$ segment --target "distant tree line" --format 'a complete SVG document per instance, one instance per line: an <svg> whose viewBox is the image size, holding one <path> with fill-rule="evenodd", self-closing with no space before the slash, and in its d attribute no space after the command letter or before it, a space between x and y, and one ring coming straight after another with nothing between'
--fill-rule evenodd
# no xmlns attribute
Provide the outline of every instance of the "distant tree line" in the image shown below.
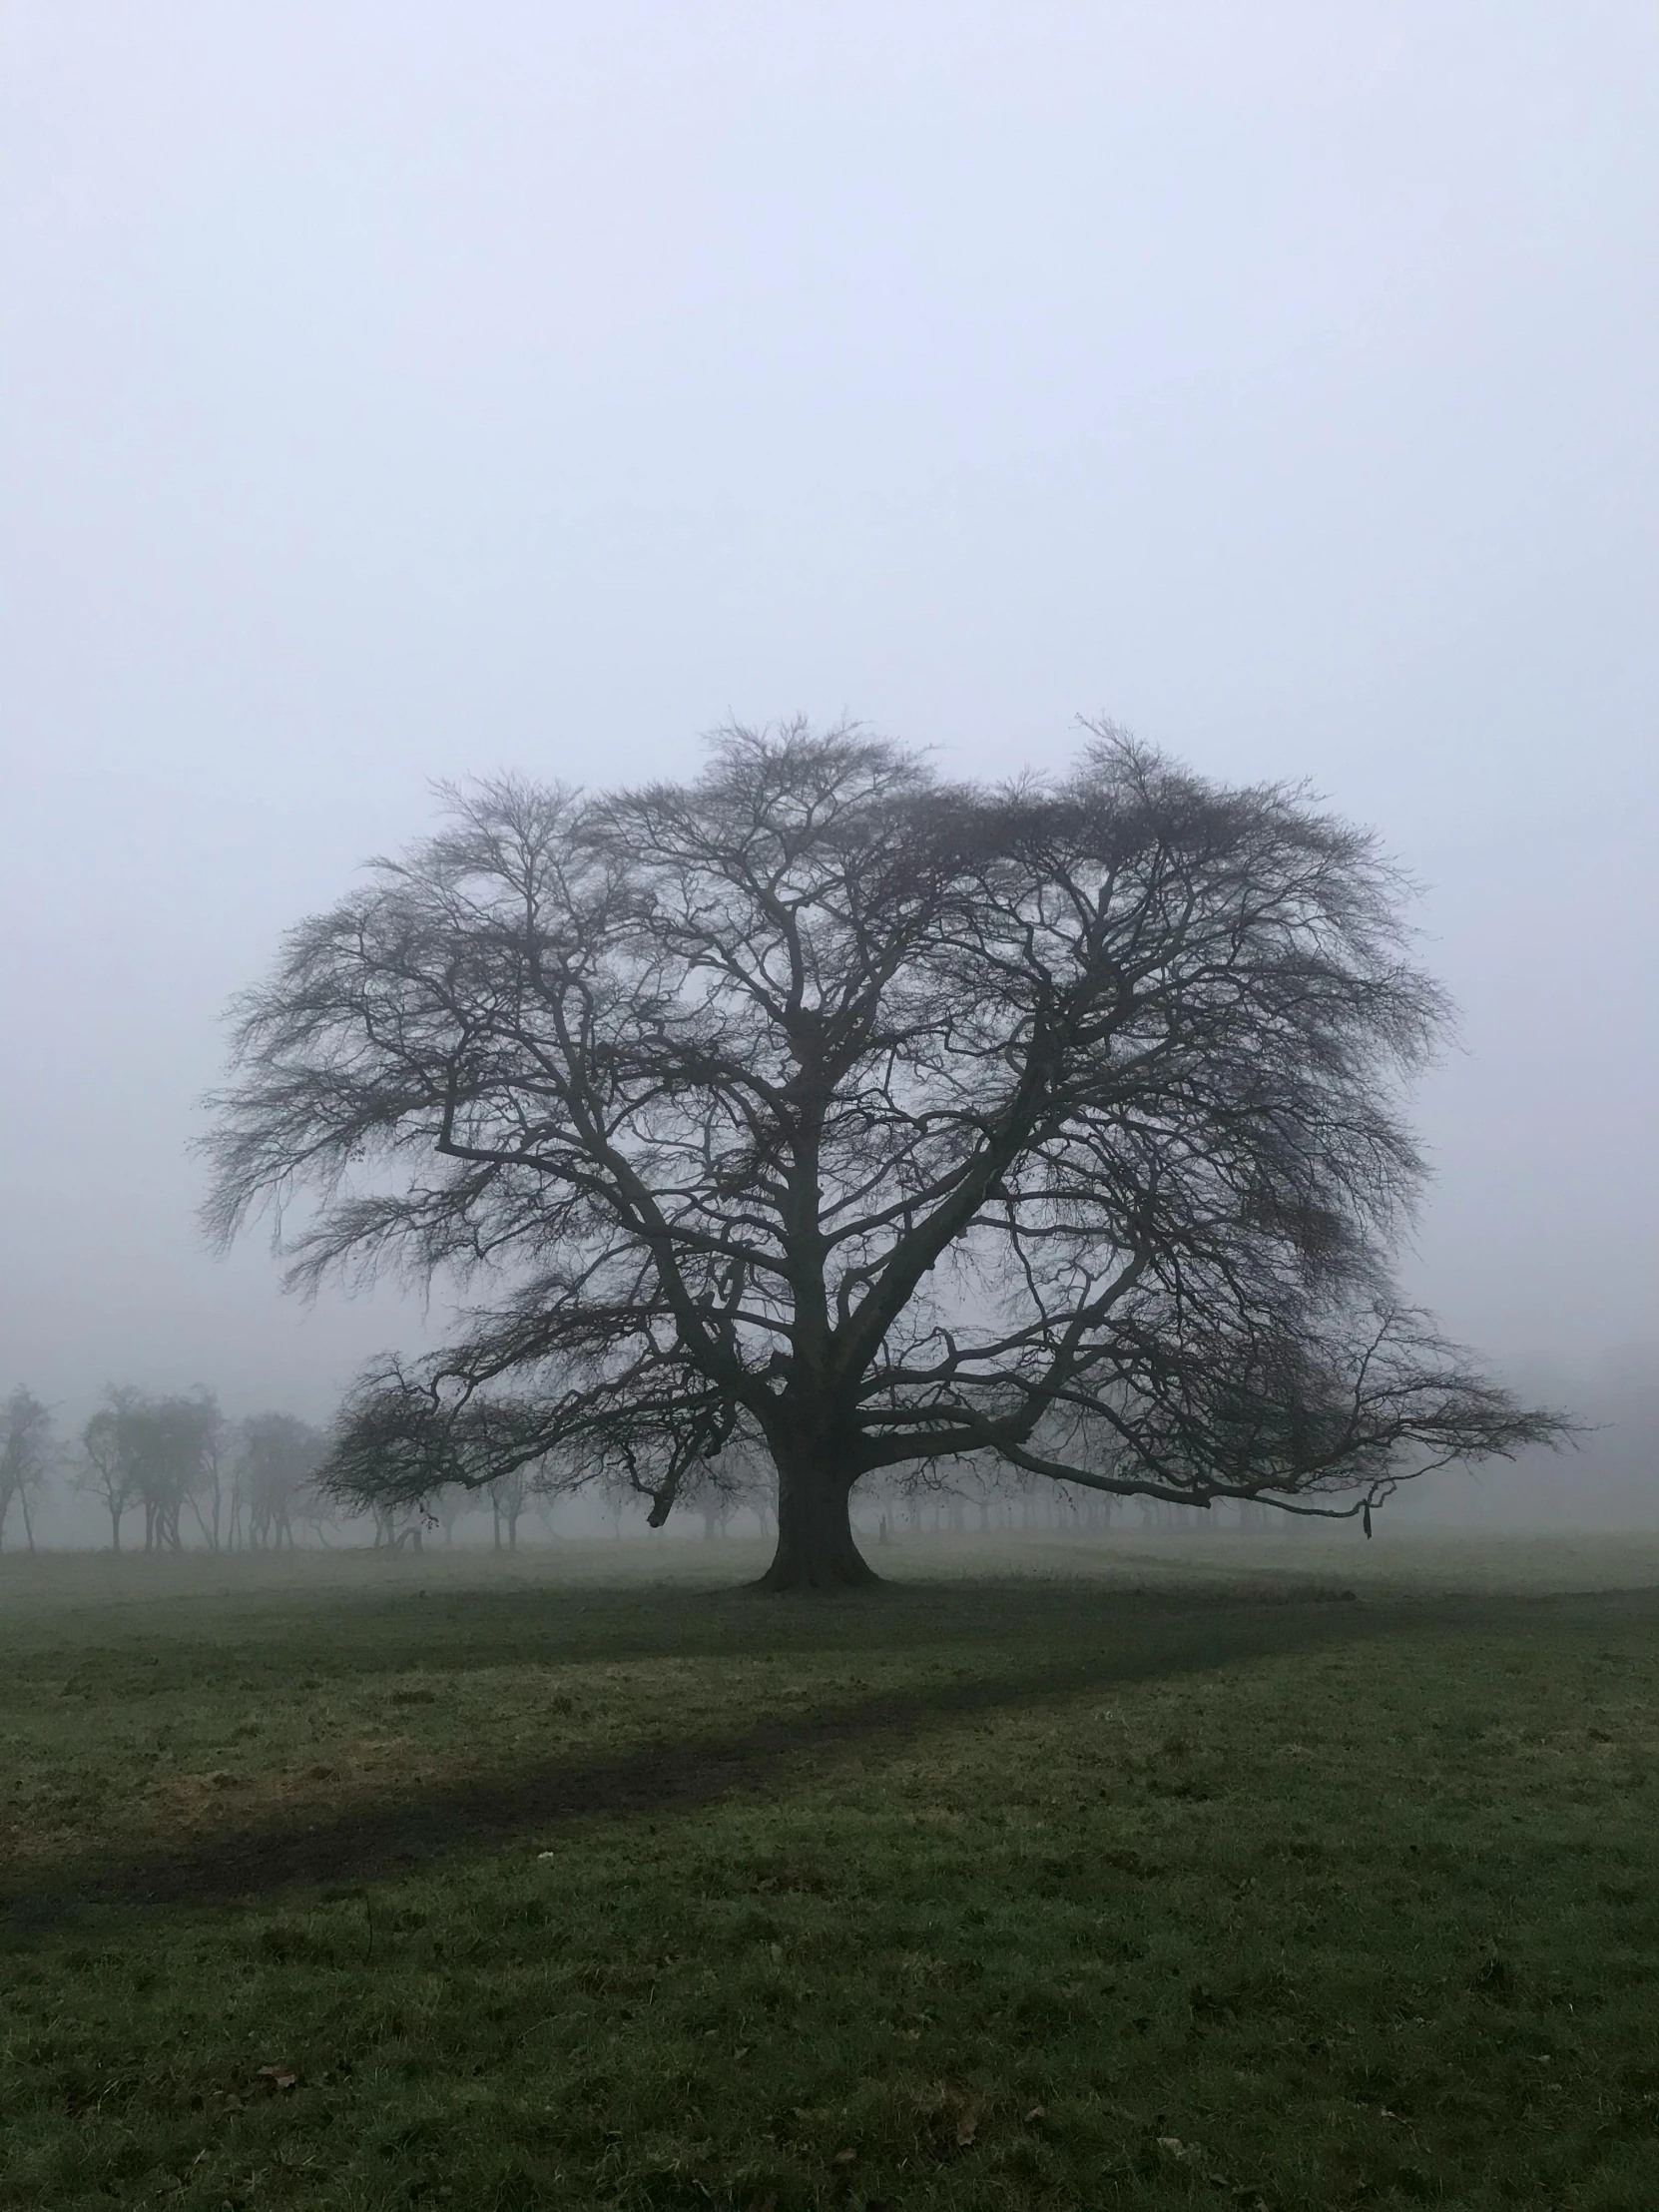
<svg viewBox="0 0 1659 2212"><path fill-rule="evenodd" d="M47 1404L21 1383L0 1404L0 1548L36 1550L39 1509L55 1490L91 1503L106 1520L113 1552L281 1550L322 1544L363 1516L319 1479L330 1448L327 1431L287 1411L266 1410L233 1420L210 1389L158 1394L132 1385L109 1385L95 1411L72 1437L61 1433ZM368 1516L375 1547L420 1549L423 1532L438 1528L450 1539L462 1511L489 1510L495 1549L517 1549L523 1517L542 1489L534 1467L522 1467L489 1485L482 1498L451 1488L410 1504L377 1509Z"/></svg>
<svg viewBox="0 0 1659 2212"><path fill-rule="evenodd" d="M484 1485L440 1484L421 1498L363 1506L331 1481L332 1431L279 1409L231 1418L209 1388L164 1394L113 1384L78 1430L62 1434L44 1400L21 1383L0 1400L0 1552L38 1549L42 1512L75 1500L96 1510L115 1553L274 1551L363 1542L386 1551L420 1550L435 1539L450 1544L466 1516L486 1516L494 1550L517 1550L528 1518L550 1536L553 1505L583 1486L598 1507L597 1523L620 1536L626 1518L648 1517L653 1497L649 1470L623 1466L579 1485L555 1455L517 1466ZM1267 1532L1284 1524L1266 1501L1234 1500L1224 1512L1150 1496L1127 1498L1041 1478L987 1455L894 1470L859 1494L859 1529L878 1544L925 1534L1167 1535L1223 1530ZM1507 1507L1519 1520L1628 1525L1650 1521L1655 1511L1659 1392L1647 1364L1631 1357L1607 1363L1601 1376L1542 1378L1596 1409L1569 1486L1536 1462L1490 1497L1463 1492L1442 1501L1453 1522ZM680 1497L710 1540L745 1532L776 1537L776 1473L765 1454L736 1446L690 1469Z"/></svg>
<svg viewBox="0 0 1659 2212"><path fill-rule="evenodd" d="M546 1517L555 1498L570 1494L569 1471L549 1463L520 1465L479 1490L447 1483L418 1501L377 1506L365 1516L353 1500L339 1498L328 1482L329 1432L286 1411L270 1410L232 1419L210 1389L158 1394L132 1385L111 1385L77 1434L61 1435L48 1405L21 1384L0 1404L0 1548L36 1550L39 1509L56 1492L96 1506L115 1554L289 1550L365 1535L374 1548L419 1550L435 1537L449 1543L464 1515L488 1513L493 1549L517 1550L527 1513ZM989 1459L891 1476L862 1500L868 1532L883 1541L925 1533L1167 1531L1216 1525L1213 1515L1142 1498L1128 1511L1125 1501L1086 1491L1069 1493ZM762 1454L735 1449L699 1467L683 1494L709 1540L729 1536L749 1515L763 1537L777 1534L775 1475ZM625 1515L650 1509L649 1483L624 1471L592 1486L613 1533L620 1534ZM1240 1514L1240 1526L1270 1519L1262 1508Z"/></svg>
<svg viewBox="0 0 1659 2212"><path fill-rule="evenodd" d="M330 1441L327 1430L278 1409L232 1419L210 1389L158 1394L132 1385L109 1385L92 1415L70 1436L60 1432L46 1403L21 1384L0 1404L0 1548L36 1550L40 1508L56 1492L96 1506L115 1554L284 1550L328 1544L364 1524L360 1511L335 1497L324 1477ZM1066 1497L992 1462L887 1483L865 1500L871 1533L1052 1531L1100 1532L1119 1521L1118 1501L1089 1494ZM525 1517L570 1490L562 1470L533 1464L515 1468L478 1492L447 1484L417 1503L381 1507L366 1516L369 1543L388 1550L419 1549L436 1536L449 1543L463 1515L487 1512L493 1549L517 1550ZM734 1451L700 1468L686 1495L709 1540L728 1536L746 1515L768 1537L777 1531L772 1469L759 1454ZM598 1487L614 1533L632 1506L646 1511L650 1490L624 1475ZM1143 1500L1127 1527L1175 1526L1181 1515Z"/></svg>
<svg viewBox="0 0 1659 2212"><path fill-rule="evenodd" d="M231 1421L210 1390L156 1395L131 1385L107 1387L100 1405L72 1440L59 1434L49 1408L27 1386L18 1385L0 1406L0 1548L20 1526L27 1548L35 1549L37 1507L55 1484L96 1504L108 1520L112 1550L180 1551L194 1544L210 1550L292 1547L302 1526L316 1532L334 1511L315 1478L327 1451L326 1433L291 1414L274 1410Z"/></svg>

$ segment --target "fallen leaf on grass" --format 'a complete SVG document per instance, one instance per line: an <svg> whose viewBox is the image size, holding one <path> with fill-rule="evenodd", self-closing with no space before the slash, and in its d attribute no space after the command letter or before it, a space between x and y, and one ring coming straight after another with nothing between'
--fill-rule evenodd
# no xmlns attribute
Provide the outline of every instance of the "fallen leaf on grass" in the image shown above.
<svg viewBox="0 0 1659 2212"><path fill-rule="evenodd" d="M831 2163L838 2167L845 2167L855 2162L857 2154L854 2148L849 2147L841 2150L833 2156Z"/></svg>
<svg viewBox="0 0 1659 2212"><path fill-rule="evenodd" d="M1037 2123L1046 2117L1045 2106L1038 2104L1032 2107L1024 2116L1024 2124L1029 2126Z"/></svg>
<svg viewBox="0 0 1659 2212"><path fill-rule="evenodd" d="M976 2140L977 2128L977 2116L970 2112L963 2115L956 2129L956 2144L963 2148L971 2147Z"/></svg>
<svg viewBox="0 0 1659 2212"><path fill-rule="evenodd" d="M262 2066L258 2069L256 2078L267 2086L273 2093L289 2091L296 2085L298 2077L295 2073L279 2065L274 2063Z"/></svg>

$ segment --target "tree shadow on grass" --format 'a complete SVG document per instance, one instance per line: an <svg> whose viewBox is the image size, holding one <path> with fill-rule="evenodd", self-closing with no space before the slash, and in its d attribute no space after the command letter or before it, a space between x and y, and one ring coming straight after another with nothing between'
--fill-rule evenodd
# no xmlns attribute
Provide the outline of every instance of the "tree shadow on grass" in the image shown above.
<svg viewBox="0 0 1659 2212"><path fill-rule="evenodd" d="M292 1890L394 1878L458 1854L494 1849L580 1821L677 1814L738 1795L774 1795L855 1747L888 1755L941 1723L1130 1683L1278 1656L1376 1633L1410 1616L1331 1602L1161 1614L1122 1622L1091 1647L1044 1663L768 1718L722 1736L680 1742L661 1740L623 1754L549 1761L510 1772L425 1781L340 1805L317 1802L170 1845L86 1852L6 1884L0 1896L0 1923L16 1936L45 1932L98 1908L230 1905Z"/></svg>

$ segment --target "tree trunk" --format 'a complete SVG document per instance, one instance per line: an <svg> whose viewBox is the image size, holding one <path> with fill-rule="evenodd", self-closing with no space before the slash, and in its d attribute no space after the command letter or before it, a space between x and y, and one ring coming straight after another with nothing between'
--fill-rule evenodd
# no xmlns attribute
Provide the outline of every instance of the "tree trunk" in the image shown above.
<svg viewBox="0 0 1659 2212"><path fill-rule="evenodd" d="M778 1538L774 1560L758 1586L766 1591L842 1589L872 1585L880 1580L858 1551L852 1535L849 1506L850 1484L845 1478L816 1463L780 1464L778 1491Z"/></svg>

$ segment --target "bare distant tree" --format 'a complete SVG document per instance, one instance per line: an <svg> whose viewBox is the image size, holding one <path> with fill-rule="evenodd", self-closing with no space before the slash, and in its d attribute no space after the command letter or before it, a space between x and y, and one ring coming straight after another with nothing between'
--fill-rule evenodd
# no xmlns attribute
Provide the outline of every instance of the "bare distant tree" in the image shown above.
<svg viewBox="0 0 1659 2212"><path fill-rule="evenodd" d="M369 1501L368 1506L373 1524L373 1548L397 1552L406 1549L418 1554L423 1548L423 1526L426 1516L424 1499L393 1498L385 1501Z"/></svg>
<svg viewBox="0 0 1659 2212"><path fill-rule="evenodd" d="M280 1412L266 1412L248 1417L242 1424L238 1482L246 1517L247 1539L252 1548L295 1548L294 1520L305 1517L306 1496L327 1453L324 1434L295 1416Z"/></svg>
<svg viewBox="0 0 1659 2212"><path fill-rule="evenodd" d="M328 1530L336 1524L338 1516L334 1499L329 1491L313 1478L300 1490L291 1508L292 1520L307 1533L307 1541L324 1548L329 1544ZM324 1435L324 1458L326 1454L326 1439Z"/></svg>
<svg viewBox="0 0 1659 2212"><path fill-rule="evenodd" d="M210 1545L218 1541L219 1521L218 1499L224 1423L216 1398L207 1391L156 1397L131 1387L110 1387L103 1405L83 1429L83 1458L76 1477L78 1486L98 1497L111 1515L113 1547L120 1551L123 1516L134 1507L144 1512L144 1550L183 1549L186 1510L191 1511Z"/></svg>
<svg viewBox="0 0 1659 2212"><path fill-rule="evenodd" d="M58 1458L50 1409L21 1384L0 1405L0 1546L12 1505L18 1506L29 1551L33 1554L35 1546L31 1505Z"/></svg>
<svg viewBox="0 0 1659 2212"><path fill-rule="evenodd" d="M212 1392L200 1391L188 1403L200 1409L199 1469L187 1494L188 1505L208 1548L217 1552L230 1533L225 1524L225 1508L227 1501L227 1464L234 1447L232 1424L226 1420ZM234 1494L234 1478L229 1488Z"/></svg>
<svg viewBox="0 0 1659 2212"><path fill-rule="evenodd" d="M532 1469L521 1464L489 1480L486 1487L492 1514L493 1550L516 1550L518 1543L518 1525L529 1499Z"/></svg>
<svg viewBox="0 0 1659 2212"><path fill-rule="evenodd" d="M216 1399L207 1391L147 1399L129 1417L135 1432L135 1491L145 1517L145 1549L183 1549L183 1515L188 1506L194 1509L216 1480L222 1416Z"/></svg>
<svg viewBox="0 0 1659 2212"><path fill-rule="evenodd" d="M1443 1023L1441 992L1407 957L1400 881L1371 839L1288 788L1211 785L1102 726L1069 779L992 790L935 783L917 758L858 732L726 732L700 780L598 797L504 781L452 799L452 825L290 935L273 978L241 1002L233 1086L218 1099L212 1226L227 1238L263 1203L315 1193L288 1244L297 1284L393 1263L423 1282L449 1271L496 1292L457 1344L416 1369L389 1362L363 1380L337 1431L329 1476L345 1494L390 1505L556 1455L562 1479L627 1479L663 1519L694 1472L737 1442L765 1451L778 1473L777 1587L867 1579L848 1521L852 1486L889 1470L985 1454L1029 1475L1182 1505L1267 1496L1296 1512L1369 1513L1406 1476L1559 1433L1479 1376L1389 1286L1388 1250L1422 1175L1398 1100Z"/></svg>
<svg viewBox="0 0 1659 2212"><path fill-rule="evenodd" d="M105 1392L104 1402L82 1429L82 1456L72 1472L72 1485L98 1500L111 1517L113 1551L122 1551L122 1523L134 1496L133 1434L123 1415L140 1401L135 1389L112 1387Z"/></svg>
<svg viewBox="0 0 1659 2212"><path fill-rule="evenodd" d="M693 1463L680 1483L677 1504L702 1513L706 1539L726 1535L733 1517L743 1511L758 1511L764 1523L775 1485L772 1467L765 1454L741 1436L715 1457Z"/></svg>

